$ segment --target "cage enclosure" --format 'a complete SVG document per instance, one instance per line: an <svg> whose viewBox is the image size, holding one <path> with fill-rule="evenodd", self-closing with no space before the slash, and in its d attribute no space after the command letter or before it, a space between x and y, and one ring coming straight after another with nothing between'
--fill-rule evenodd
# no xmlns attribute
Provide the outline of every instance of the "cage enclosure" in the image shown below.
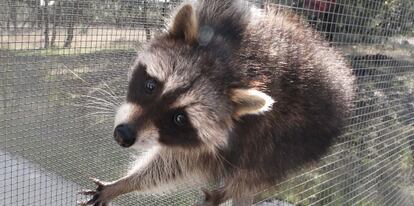
<svg viewBox="0 0 414 206"><path fill-rule="evenodd" d="M94 176L104 180L114 180L125 174L137 153L120 148L113 140L112 135L114 111L125 98L127 72L141 46L164 28L164 20L181 0L0 0L0 205L75 205L86 198L76 193L80 190L93 187L88 178ZM250 4L264 10L268 6L276 8L289 8L303 18L333 46L339 49L350 63L358 84L355 108L347 120L345 131L326 155L316 164L291 174L287 179L255 195L253 205L414 205L414 2L409 0L256 0ZM172 192L157 194L129 194L115 200L112 205L190 205L202 198L200 187L214 188L218 183L203 184L190 180L175 186Z"/></svg>

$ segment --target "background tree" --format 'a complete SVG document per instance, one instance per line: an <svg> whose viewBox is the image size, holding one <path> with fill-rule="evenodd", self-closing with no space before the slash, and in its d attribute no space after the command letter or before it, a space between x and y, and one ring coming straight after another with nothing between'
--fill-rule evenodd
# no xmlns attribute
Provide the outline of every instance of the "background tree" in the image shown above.
<svg viewBox="0 0 414 206"><path fill-rule="evenodd" d="M46 0L0 0L4 2L6 12L3 15L5 26L7 30L19 27L18 22L23 29L26 22L31 22L30 29L41 29L45 38L45 46L55 46L58 28L63 28L65 31L64 48L70 48L76 34L76 25L82 26L82 32L87 31L88 26L114 26L118 28L127 27L136 29L142 28L146 41L150 39L153 31L165 24L164 19L173 7L181 2L181 0ZM297 11L308 19L311 24L325 36L327 40L337 43L348 43L381 44L391 36L413 33L414 21L414 0L378 0L374 1L358 0L353 1L345 0L278 0L274 1L262 0L253 2L257 5L263 5L267 2L272 4L287 5Z"/></svg>
<svg viewBox="0 0 414 206"><path fill-rule="evenodd" d="M74 28L77 21L79 17L82 13L82 9L80 6L80 0L75 0L71 1L64 1L65 5L64 7L67 8L67 11L65 12L66 28L67 29L65 42L64 43L64 47L67 48L71 46L74 36Z"/></svg>
<svg viewBox="0 0 414 206"><path fill-rule="evenodd" d="M44 48L48 48L49 46L49 13L48 9L49 5L49 0L44 0L44 5L42 5L43 15L44 27Z"/></svg>
<svg viewBox="0 0 414 206"><path fill-rule="evenodd" d="M148 14L149 12L149 4L148 0L144 0L143 11L143 16L145 20L144 27L146 34L146 39L148 42L151 38L151 31L149 25L151 23L151 19L150 19Z"/></svg>
<svg viewBox="0 0 414 206"><path fill-rule="evenodd" d="M62 6L61 1L56 1L52 8L52 15L51 13L52 21L52 35L50 43L51 47L55 47L55 44L57 32L57 28L60 24L61 26L62 14Z"/></svg>
<svg viewBox="0 0 414 206"><path fill-rule="evenodd" d="M414 10L414 1L410 0L355 0L351 1L347 0L278 0L271 2L280 5L287 5L297 11L308 19L310 24L323 34L329 41L340 43L364 43L377 44L381 43L389 37L395 35L401 35L413 32ZM266 3L266 0L261 1Z"/></svg>
<svg viewBox="0 0 414 206"><path fill-rule="evenodd" d="M9 15L7 21L7 26L6 24L7 30L10 30L10 24L13 24L13 27L15 31L17 27L17 1L15 0L7 0L7 4L9 8Z"/></svg>

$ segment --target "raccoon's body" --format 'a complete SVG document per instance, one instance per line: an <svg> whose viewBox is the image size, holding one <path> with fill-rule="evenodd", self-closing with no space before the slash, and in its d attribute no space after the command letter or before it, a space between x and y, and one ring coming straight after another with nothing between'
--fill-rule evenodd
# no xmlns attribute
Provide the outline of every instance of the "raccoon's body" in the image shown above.
<svg viewBox="0 0 414 206"><path fill-rule="evenodd" d="M97 182L98 190L83 193L95 195L87 204L104 204L119 195L133 191L146 191L175 181L197 176L208 180L222 177L224 186L206 194L204 205L217 205L231 198L242 199L279 182L289 171L316 160L325 154L334 139L340 134L354 94L354 78L344 59L312 30L300 22L294 15L284 12L249 10L242 2L229 0L203 0L192 5L188 3L178 8L167 31L154 38L139 55L131 71L126 103L120 108L115 119L115 140L124 147L138 147L149 144L151 152L146 160L141 162L125 177L110 183Z"/></svg>

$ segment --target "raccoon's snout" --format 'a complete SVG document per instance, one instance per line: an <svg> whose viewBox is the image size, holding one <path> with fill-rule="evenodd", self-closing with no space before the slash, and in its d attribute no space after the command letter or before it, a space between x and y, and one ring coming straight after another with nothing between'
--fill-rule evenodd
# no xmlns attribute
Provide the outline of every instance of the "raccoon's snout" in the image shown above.
<svg viewBox="0 0 414 206"><path fill-rule="evenodd" d="M136 134L132 128L132 127L127 124L121 124L117 126L116 127L114 131L114 138L120 146L125 147L129 147L133 145L135 143L136 139Z"/></svg>

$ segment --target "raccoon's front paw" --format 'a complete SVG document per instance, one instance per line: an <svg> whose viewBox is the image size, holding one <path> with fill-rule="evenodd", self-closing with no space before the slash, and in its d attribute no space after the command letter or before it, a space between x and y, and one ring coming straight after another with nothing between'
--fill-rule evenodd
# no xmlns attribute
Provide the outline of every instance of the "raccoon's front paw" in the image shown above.
<svg viewBox="0 0 414 206"><path fill-rule="evenodd" d="M83 206L91 205L96 206L107 206L109 203L114 197L114 193L112 188L111 187L111 183L101 181L97 179L93 178L90 179L97 185L97 186L96 190L88 190L79 192L79 194L86 195L91 195L92 197L89 201L85 202L78 203L78 205Z"/></svg>

